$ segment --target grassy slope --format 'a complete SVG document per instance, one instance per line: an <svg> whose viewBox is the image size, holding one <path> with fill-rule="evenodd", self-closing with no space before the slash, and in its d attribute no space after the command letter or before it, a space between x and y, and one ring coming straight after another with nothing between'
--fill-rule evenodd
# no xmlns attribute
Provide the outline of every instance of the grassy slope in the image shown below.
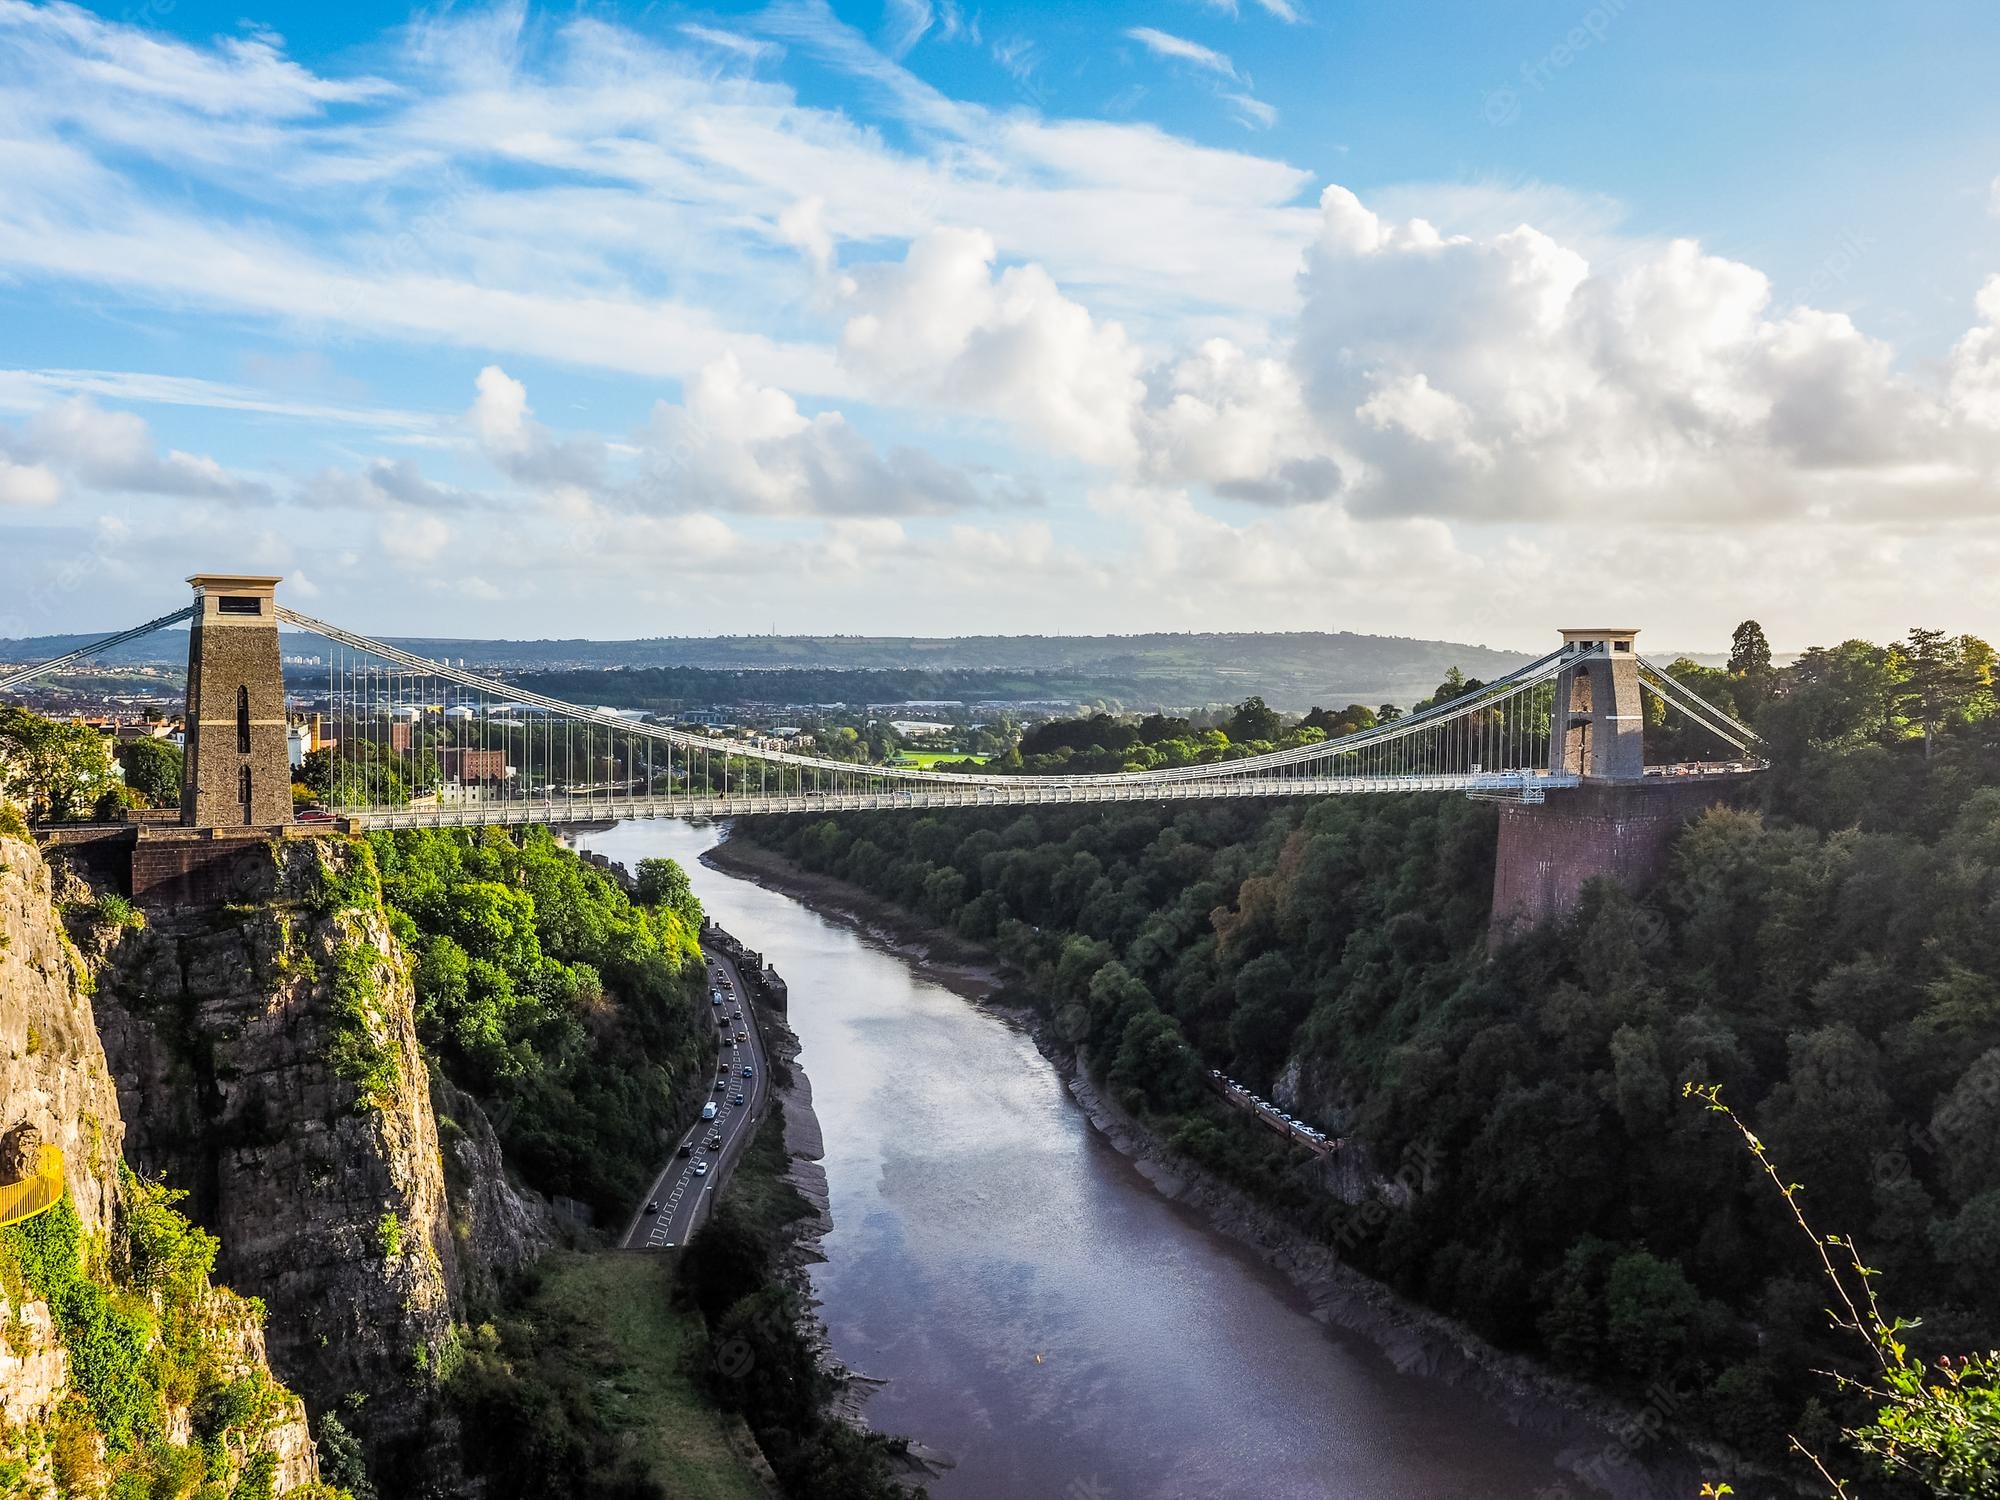
<svg viewBox="0 0 2000 1500"><path fill-rule="evenodd" d="M763 1500L763 1492L726 1436L723 1418L688 1376L685 1354L689 1342L700 1337L700 1314L676 1308L671 1295L672 1264L661 1257L610 1252L556 1255L543 1263L544 1278L525 1311L544 1336L544 1358L592 1386L602 1429L628 1448L637 1468L663 1483L669 1494L693 1500Z"/></svg>

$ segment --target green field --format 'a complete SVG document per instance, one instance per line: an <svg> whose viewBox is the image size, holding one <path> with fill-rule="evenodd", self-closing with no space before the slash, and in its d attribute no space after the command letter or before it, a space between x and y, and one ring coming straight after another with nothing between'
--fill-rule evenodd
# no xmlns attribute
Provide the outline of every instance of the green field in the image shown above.
<svg viewBox="0 0 2000 1500"><path fill-rule="evenodd" d="M946 751L912 751L906 750L901 752L888 763L894 766L929 770L940 762L964 761L979 764L986 763L988 756Z"/></svg>
<svg viewBox="0 0 2000 1500"><path fill-rule="evenodd" d="M524 1312L536 1328L544 1373L560 1388L588 1390L600 1431L620 1456L622 1474L644 1474L673 1496L696 1500L764 1500L765 1493L729 1440L722 1415L697 1391L686 1367L686 1350L701 1334L700 1315L672 1305L672 1262L662 1257L612 1252L592 1254L555 1253L540 1263L541 1281Z"/></svg>

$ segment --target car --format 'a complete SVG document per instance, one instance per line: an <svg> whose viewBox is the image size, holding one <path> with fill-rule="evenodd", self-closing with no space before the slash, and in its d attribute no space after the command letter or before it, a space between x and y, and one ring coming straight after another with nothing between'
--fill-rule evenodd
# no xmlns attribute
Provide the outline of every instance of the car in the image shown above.
<svg viewBox="0 0 2000 1500"><path fill-rule="evenodd" d="M748 1039L747 1032L739 1031L736 1035L736 1040L740 1043L747 1043Z"/></svg>
<svg viewBox="0 0 2000 1500"><path fill-rule="evenodd" d="M745 1102L745 1097L740 1091L731 1095L730 1100L731 1104L735 1106L742 1106Z"/></svg>
<svg viewBox="0 0 2000 1500"><path fill-rule="evenodd" d="M741 1069L741 1076L746 1079L750 1079L754 1077L754 1072L753 1068L747 1066Z"/></svg>
<svg viewBox="0 0 2000 1500"><path fill-rule="evenodd" d="M693 1171L695 1176L705 1176L709 1170L708 1163L704 1161L698 1160L694 1164Z"/></svg>
<svg viewBox="0 0 2000 1500"><path fill-rule="evenodd" d="M718 1133L712 1133L707 1140L706 1144L710 1150L720 1149L723 1143L722 1136Z"/></svg>
<svg viewBox="0 0 2000 1500"><path fill-rule="evenodd" d="M646 1206L645 1211L646 1215L657 1215L660 1211L660 1206L657 1201L649 1201Z"/></svg>
<svg viewBox="0 0 2000 1500"><path fill-rule="evenodd" d="M304 823L322 823L334 821L334 814L324 809L316 809L310 808L301 810L295 814L294 821Z"/></svg>
<svg viewBox="0 0 2000 1500"><path fill-rule="evenodd" d="M691 1142L682 1142L678 1149L678 1154L684 1156L690 1155L692 1150L692 1146Z"/></svg>

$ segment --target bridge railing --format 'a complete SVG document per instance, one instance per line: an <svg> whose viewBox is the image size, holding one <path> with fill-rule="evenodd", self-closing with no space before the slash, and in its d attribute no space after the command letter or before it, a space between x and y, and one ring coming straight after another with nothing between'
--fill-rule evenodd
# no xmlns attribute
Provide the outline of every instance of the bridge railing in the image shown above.
<svg viewBox="0 0 2000 1500"><path fill-rule="evenodd" d="M63 1153L55 1146L44 1144L39 1149L35 1173L20 1181L0 1186L0 1228L23 1222L50 1208L63 1197L65 1190L65 1167Z"/></svg>

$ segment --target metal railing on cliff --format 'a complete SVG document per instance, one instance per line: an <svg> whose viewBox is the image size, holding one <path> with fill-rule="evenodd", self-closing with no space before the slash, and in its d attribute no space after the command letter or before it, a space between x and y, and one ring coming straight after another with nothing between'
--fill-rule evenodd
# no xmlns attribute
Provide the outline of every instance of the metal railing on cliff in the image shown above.
<svg viewBox="0 0 2000 1500"><path fill-rule="evenodd" d="M59 1148L44 1144L39 1149L37 1168L34 1174L17 1182L0 1186L0 1228L27 1221L62 1200L65 1190L64 1156Z"/></svg>

